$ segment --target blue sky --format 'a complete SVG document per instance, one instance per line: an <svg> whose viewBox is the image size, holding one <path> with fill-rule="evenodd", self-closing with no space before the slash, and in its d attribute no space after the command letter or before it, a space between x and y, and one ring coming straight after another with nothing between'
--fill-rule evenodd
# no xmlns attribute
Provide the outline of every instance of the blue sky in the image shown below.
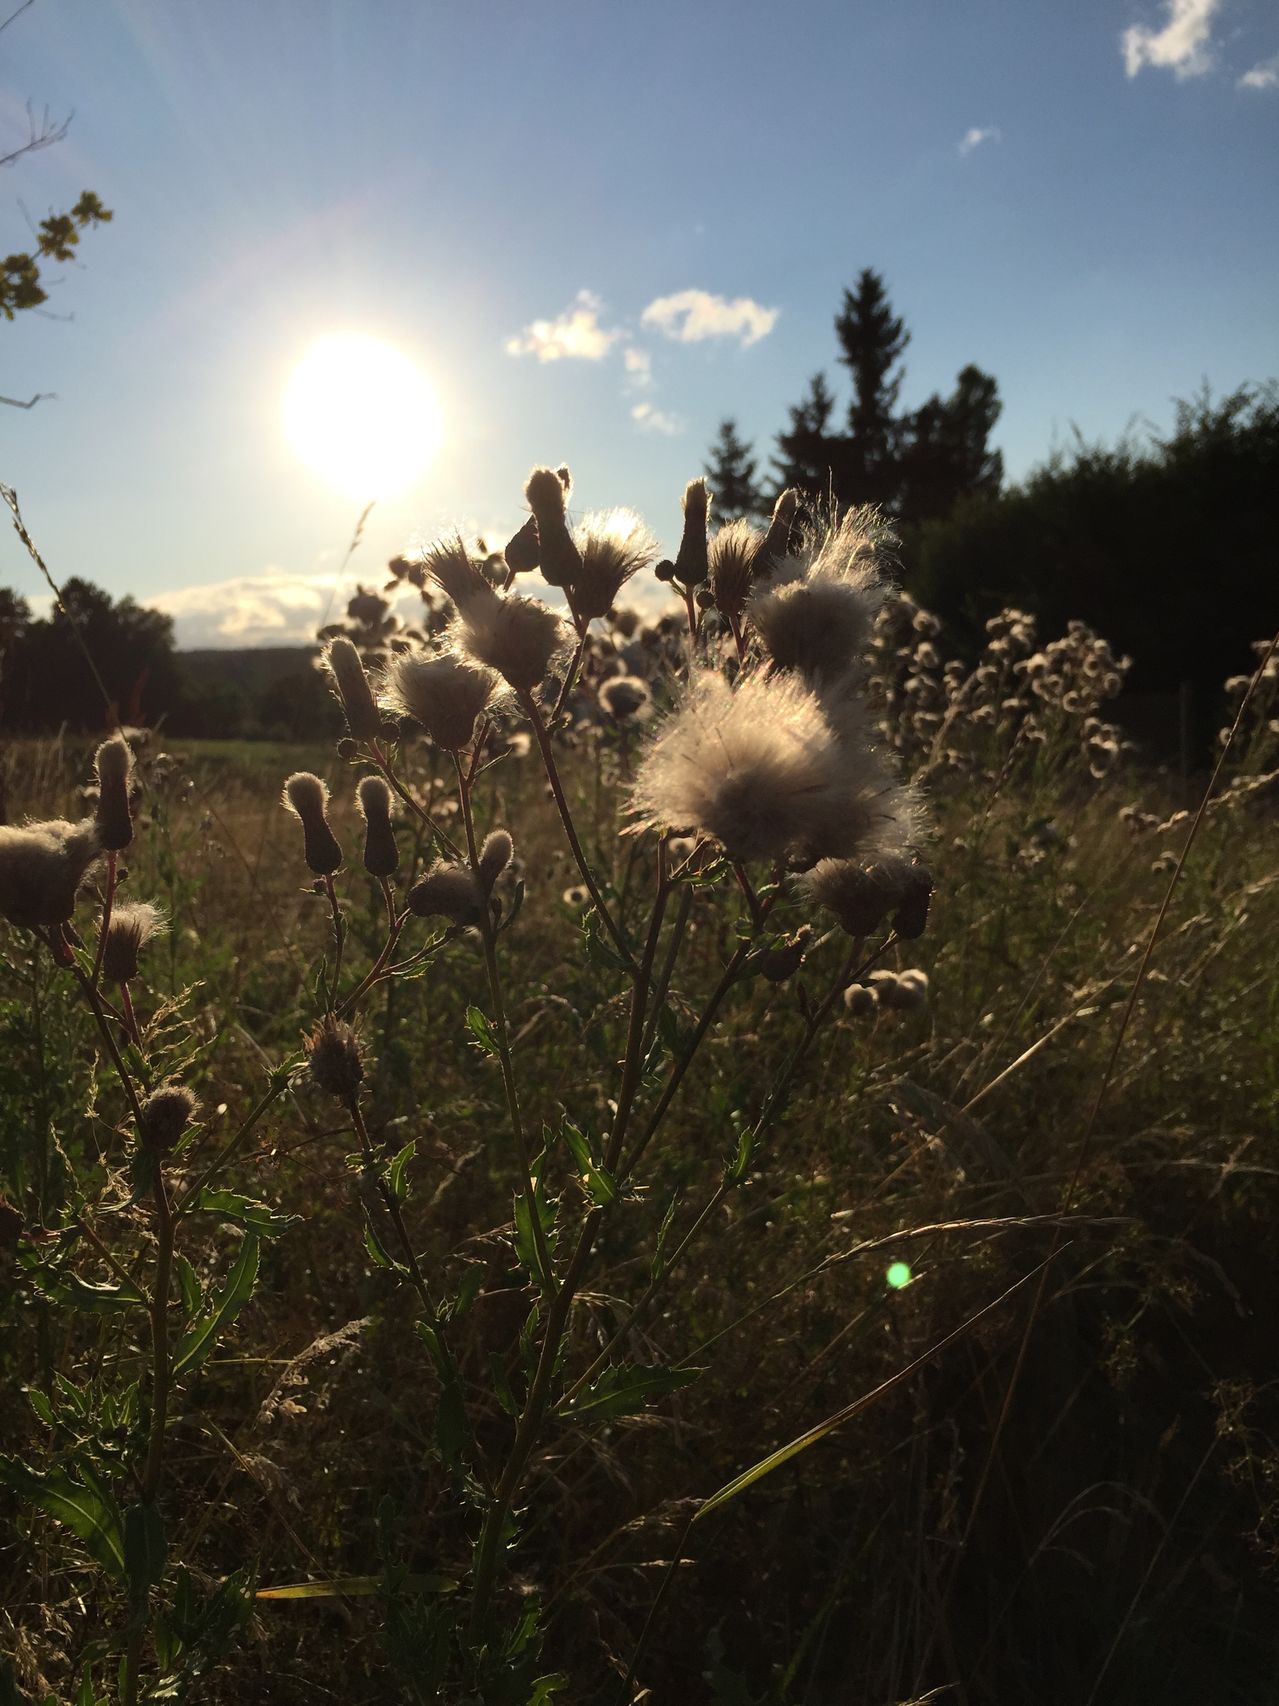
<svg viewBox="0 0 1279 1706"><path fill-rule="evenodd" d="M59 268L49 319L26 313L0 329L0 393L57 392L30 412L0 408L0 479L15 487L51 568L175 610L183 642L289 641L312 625L360 508L297 462L279 424L288 375L318 337L339 330L373 333L412 355L436 387L445 428L440 452L413 491L376 506L352 570L371 579L404 543L458 523L500 538L519 521L522 481L533 462L568 460L582 507L633 506L669 541L684 480L698 471L719 418L732 414L763 453L818 366L837 380L831 323L842 289L864 265L880 270L911 332L904 403L948 387L968 360L995 374L1006 406L996 436L1015 477L1070 432L1114 438L1135 418L1167 424L1173 396L1279 375L1279 16L1270 0L566 0L549 7L481 0L38 0L0 34L0 144L21 140L26 103L74 118L67 140L0 174L4 251L25 246L24 209L36 219L92 187L116 213L112 225L85 236L82 267ZM0 583L41 590L14 537L0 545Z"/></svg>

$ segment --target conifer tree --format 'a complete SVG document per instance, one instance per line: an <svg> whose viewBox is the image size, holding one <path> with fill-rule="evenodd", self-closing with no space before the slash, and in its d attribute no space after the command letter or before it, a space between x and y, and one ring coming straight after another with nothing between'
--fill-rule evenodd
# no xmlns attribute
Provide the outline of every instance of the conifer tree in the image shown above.
<svg viewBox="0 0 1279 1706"><path fill-rule="evenodd" d="M883 277L868 267L859 274L855 290L845 289L835 324L840 360L852 375L853 393L848 412L848 437L843 449L839 496L846 503L874 503L894 508L899 486L902 425L894 415L904 374L899 362L910 340L903 321L892 313Z"/></svg>
<svg viewBox="0 0 1279 1706"><path fill-rule="evenodd" d="M793 486L816 496L826 495L833 490L840 496L840 488L836 482L836 463L842 463L840 442L829 430L836 402L823 373L819 371L812 376L806 396L796 405L789 407L790 427L777 436L779 454L775 461L777 491Z"/></svg>
<svg viewBox="0 0 1279 1706"><path fill-rule="evenodd" d="M751 518L765 513L767 505L756 479L757 462L751 454L752 447L739 437L736 421L726 417L720 424L718 436L710 449L705 471L712 494L715 514L723 522Z"/></svg>

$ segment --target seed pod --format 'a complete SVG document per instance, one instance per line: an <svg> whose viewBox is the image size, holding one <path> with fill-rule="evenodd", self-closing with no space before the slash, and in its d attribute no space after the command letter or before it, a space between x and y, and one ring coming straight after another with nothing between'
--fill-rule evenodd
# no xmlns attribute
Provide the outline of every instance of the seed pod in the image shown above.
<svg viewBox="0 0 1279 1706"><path fill-rule="evenodd" d="M324 662L332 677L346 717L350 734L357 740L375 743L382 735L382 720L358 651L350 639L340 636L330 640L324 655Z"/></svg>
<svg viewBox="0 0 1279 1706"><path fill-rule="evenodd" d="M461 928L478 924L483 917L484 902L472 871L465 866L440 860L409 890L408 905L413 914L422 917L442 916Z"/></svg>
<svg viewBox="0 0 1279 1706"><path fill-rule="evenodd" d="M355 1105L364 1074L363 1060L358 1038L350 1025L329 1015L304 1040L311 1080L318 1089L340 1101L349 1108Z"/></svg>
<svg viewBox="0 0 1279 1706"><path fill-rule="evenodd" d="M575 584L582 571L581 554L567 526L565 481L557 471L540 467L531 473L526 484L525 493L537 525L540 571L548 585L565 588Z"/></svg>
<svg viewBox="0 0 1279 1706"><path fill-rule="evenodd" d="M392 796L390 787L381 775L365 775L357 786L357 804L366 826L363 859L365 869L372 876L385 879L394 874L399 864L399 853L392 822Z"/></svg>
<svg viewBox="0 0 1279 1706"><path fill-rule="evenodd" d="M95 770L98 782L98 794L95 813L101 845L108 850L117 851L128 846L133 836L130 794L134 765L132 750L122 736L118 734L98 747L95 757Z"/></svg>
<svg viewBox="0 0 1279 1706"><path fill-rule="evenodd" d="M682 538L675 562L675 574L684 586L691 587L699 585L706 580L709 572L707 541L707 531L710 495L705 480L698 478L687 485L682 502L684 518Z"/></svg>
<svg viewBox="0 0 1279 1706"><path fill-rule="evenodd" d="M486 838L481 849L478 862L480 884L486 896L491 893L496 882L511 861L514 853L513 839L505 829L499 829L491 832Z"/></svg>
<svg viewBox="0 0 1279 1706"><path fill-rule="evenodd" d="M342 849L329 825L327 814L329 791L326 784L312 773L296 772L285 783L282 804L302 821L305 857L309 869L321 876L330 875L341 867L343 859Z"/></svg>
<svg viewBox="0 0 1279 1706"><path fill-rule="evenodd" d="M140 1136L145 1149L157 1154L165 1154L172 1150L198 1111L196 1099L190 1090L178 1084L162 1084L146 1100L141 1107Z"/></svg>
<svg viewBox="0 0 1279 1706"><path fill-rule="evenodd" d="M153 937L164 933L168 928L162 912L150 902L137 902L114 906L110 917L102 953L102 973L109 982L126 983L136 976L141 948Z"/></svg>

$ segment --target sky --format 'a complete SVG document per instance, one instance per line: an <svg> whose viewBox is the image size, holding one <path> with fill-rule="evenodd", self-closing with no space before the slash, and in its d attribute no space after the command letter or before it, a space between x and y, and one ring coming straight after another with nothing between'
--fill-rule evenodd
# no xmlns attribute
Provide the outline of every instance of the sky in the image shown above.
<svg viewBox="0 0 1279 1706"><path fill-rule="evenodd" d="M678 533L678 501L725 416L734 417L764 463L811 373L824 368L845 401L831 324L843 290L865 266L880 271L911 333L903 405L948 389L968 361L996 375L1005 409L994 436L1015 479L1073 433L1112 440L1137 423L1169 424L1174 398L1279 376L1279 10L1268 0L559 0L32 0L0 33L0 155L23 141L29 110L72 120L65 139L0 171L1 253L28 246L29 225L92 188L114 212L112 224L84 235L80 264L54 267L49 310L0 324L0 394L55 393L27 411L0 406L0 470L56 578L78 575L174 613L179 645L283 644L307 639L329 604L362 501L298 453L283 424L290 379L319 342L340 333L381 339L418 368L438 409L439 448L407 490L378 498L341 586L380 581L389 556L458 526L500 545L522 519L522 483L534 464L571 465L575 510L633 506L669 545ZM38 603L43 583L8 529L0 535L0 580Z"/></svg>

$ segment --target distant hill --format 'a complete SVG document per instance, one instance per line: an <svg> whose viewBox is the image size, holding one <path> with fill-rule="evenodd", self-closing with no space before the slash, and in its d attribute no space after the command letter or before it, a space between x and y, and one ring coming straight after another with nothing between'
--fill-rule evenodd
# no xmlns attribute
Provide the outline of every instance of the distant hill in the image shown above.
<svg viewBox="0 0 1279 1706"><path fill-rule="evenodd" d="M283 646L279 647L207 648L180 651L178 655L185 673L194 685L201 687L228 683L255 697L263 690L309 666L312 659L318 655L319 646Z"/></svg>

